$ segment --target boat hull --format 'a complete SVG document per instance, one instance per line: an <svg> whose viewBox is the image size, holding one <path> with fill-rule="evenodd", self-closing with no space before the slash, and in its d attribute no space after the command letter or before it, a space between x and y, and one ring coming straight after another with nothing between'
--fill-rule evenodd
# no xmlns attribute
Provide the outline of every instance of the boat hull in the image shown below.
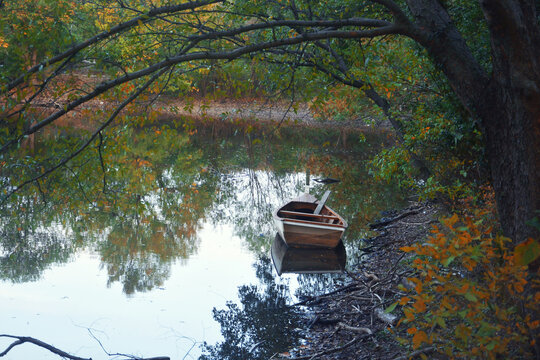
<svg viewBox="0 0 540 360"><path fill-rule="evenodd" d="M280 235L289 246L295 246L300 247L307 246L331 248L336 247L339 243L346 228L337 228L316 224L298 223L285 220L276 220L276 226Z"/></svg>
<svg viewBox="0 0 540 360"><path fill-rule="evenodd" d="M303 196L303 197L289 202L274 212L274 220L279 234L284 240L288 246L301 247L315 247L334 248L338 245L347 226L346 221L332 209L325 205L320 214L312 214L317 205L316 198ZM313 202L306 201L313 199Z"/></svg>

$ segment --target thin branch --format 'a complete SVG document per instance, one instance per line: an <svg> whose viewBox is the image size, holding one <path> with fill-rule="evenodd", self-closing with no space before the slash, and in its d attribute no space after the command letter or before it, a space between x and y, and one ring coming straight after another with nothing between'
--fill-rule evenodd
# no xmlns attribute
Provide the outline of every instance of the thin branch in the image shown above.
<svg viewBox="0 0 540 360"><path fill-rule="evenodd" d="M107 351L100 340L93 334L92 330L88 328L89 329L87 329L89 333L97 342L100 346L104 353L105 352L109 357L116 356L123 356L127 358L125 359L136 360L170 360L170 357L165 356L161 356L148 358L144 358L132 355L120 353L111 353Z"/></svg>
<svg viewBox="0 0 540 360"><path fill-rule="evenodd" d="M9 338L18 339L10 345L6 350L0 353L0 357L4 356L12 349L16 346L20 345L27 342L43 348L48 350L55 354L59 355L59 356L73 360L90 360L92 359L78 357L65 352L55 347L40 340L30 337L9 335L7 334L0 334L0 337L5 337Z"/></svg>
<svg viewBox="0 0 540 360"><path fill-rule="evenodd" d="M381 5L387 8L392 14L397 22L403 25L405 25L412 28L412 24L407 16L401 8L392 0L370 0L374 3L376 3Z"/></svg>

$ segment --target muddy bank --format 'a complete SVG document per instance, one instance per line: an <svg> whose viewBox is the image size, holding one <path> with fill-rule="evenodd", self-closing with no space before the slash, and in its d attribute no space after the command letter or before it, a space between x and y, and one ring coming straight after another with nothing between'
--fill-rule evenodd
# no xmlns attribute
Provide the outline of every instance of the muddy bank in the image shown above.
<svg viewBox="0 0 540 360"><path fill-rule="evenodd" d="M365 239L361 263L351 271L347 273L348 285L320 296L310 296L295 306L301 306L307 311L306 328L303 334L305 345L280 354L276 354L275 358L296 359L403 359L423 353L429 353L430 349L426 348L419 352L415 352L399 344L395 339L396 334L403 337L407 336L402 328L395 327L401 315L398 308L388 314L383 311L406 294L397 285L410 286L405 279L412 274L408 265L408 256L398 248L426 239L432 224L437 223L439 209L431 203L417 203L406 209L385 214L384 218L372 224L372 228L380 233L377 237Z"/></svg>

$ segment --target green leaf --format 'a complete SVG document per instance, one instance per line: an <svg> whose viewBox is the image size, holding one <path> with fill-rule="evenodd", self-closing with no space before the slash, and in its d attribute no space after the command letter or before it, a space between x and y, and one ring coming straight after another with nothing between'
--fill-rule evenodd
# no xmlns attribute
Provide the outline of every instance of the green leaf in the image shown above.
<svg viewBox="0 0 540 360"><path fill-rule="evenodd" d="M450 257L442 261L442 264L447 267L448 265L449 267L450 263L452 263L455 258L455 256L450 256Z"/></svg>
<svg viewBox="0 0 540 360"><path fill-rule="evenodd" d="M446 324L444 318L440 317L436 317L435 320L436 324L437 324L443 328L446 328Z"/></svg>
<svg viewBox="0 0 540 360"><path fill-rule="evenodd" d="M466 299L472 302L477 302L478 300L476 296L470 292L466 292L468 293L464 293L466 294L464 295Z"/></svg>
<svg viewBox="0 0 540 360"><path fill-rule="evenodd" d="M517 265L527 265L536 260L540 255L540 245L537 241L530 237L528 240L521 243L516 246L514 250L514 260Z"/></svg>
<svg viewBox="0 0 540 360"><path fill-rule="evenodd" d="M383 311L386 313L391 313L396 307L398 303L399 302L395 302L392 304Z"/></svg>

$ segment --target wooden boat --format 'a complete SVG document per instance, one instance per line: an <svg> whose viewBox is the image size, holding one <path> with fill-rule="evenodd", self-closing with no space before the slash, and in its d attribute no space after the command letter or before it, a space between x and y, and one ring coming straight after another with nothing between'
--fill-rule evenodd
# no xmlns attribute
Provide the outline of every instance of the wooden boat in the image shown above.
<svg viewBox="0 0 540 360"><path fill-rule="evenodd" d="M342 217L329 207L324 204L329 194L328 191L320 202L313 196L307 193L296 199L292 200L276 210L273 215L276 226L280 235L289 246L306 246L332 248L337 246L347 226L347 222Z"/></svg>
<svg viewBox="0 0 540 360"><path fill-rule="evenodd" d="M271 248L271 254L272 260L278 274L287 273L334 273L341 272L345 269L346 259L346 250L341 240L337 247L331 249L314 247L289 247L284 241L281 236L277 233Z"/></svg>

